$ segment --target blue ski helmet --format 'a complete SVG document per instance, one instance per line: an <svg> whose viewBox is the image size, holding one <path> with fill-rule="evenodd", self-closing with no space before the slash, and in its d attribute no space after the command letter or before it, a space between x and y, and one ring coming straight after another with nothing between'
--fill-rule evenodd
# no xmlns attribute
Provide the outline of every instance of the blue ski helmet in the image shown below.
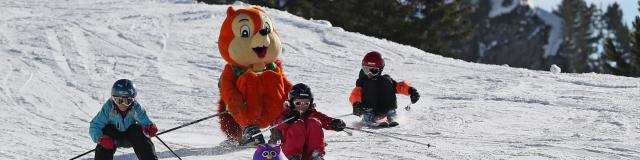
<svg viewBox="0 0 640 160"><path fill-rule="evenodd" d="M111 91L111 95L115 97L134 97L134 99L137 95L137 93L135 87L135 86L131 80L125 79L119 79L121 80L117 80L113 85Z"/></svg>
<svg viewBox="0 0 640 160"><path fill-rule="evenodd" d="M291 107L293 107L293 100L296 99L309 99L311 103L312 104L313 104L313 95L310 88L306 85L303 83L299 83L295 85L294 84L288 94L289 101L288 99L289 105ZM310 105L309 107L310 109L313 105Z"/></svg>

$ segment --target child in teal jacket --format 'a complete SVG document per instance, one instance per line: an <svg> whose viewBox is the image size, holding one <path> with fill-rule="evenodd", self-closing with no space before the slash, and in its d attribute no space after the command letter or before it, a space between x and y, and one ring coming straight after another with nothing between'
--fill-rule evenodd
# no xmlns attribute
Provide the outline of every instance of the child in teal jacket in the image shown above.
<svg viewBox="0 0 640 160"><path fill-rule="evenodd" d="M135 100L137 93L133 84L129 79L120 79L114 83L111 93L112 95L110 99L106 101L102 108L91 121L89 130L92 140L97 143L96 150L95 159L100 160L104 159L108 160L112 159L117 147L133 147L138 159L144 160L153 159L157 159L154 146L150 138L156 136L158 130L154 123L150 120L142 106Z"/></svg>

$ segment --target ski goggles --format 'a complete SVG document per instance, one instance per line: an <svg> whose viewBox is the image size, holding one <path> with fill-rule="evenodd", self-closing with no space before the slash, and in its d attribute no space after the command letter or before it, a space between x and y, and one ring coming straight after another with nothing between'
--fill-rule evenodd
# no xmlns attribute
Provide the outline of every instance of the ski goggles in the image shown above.
<svg viewBox="0 0 640 160"><path fill-rule="evenodd" d="M267 157L269 159L276 156L278 154L274 151L263 151L262 154L263 157Z"/></svg>
<svg viewBox="0 0 640 160"><path fill-rule="evenodd" d="M135 100L133 97L118 97L112 96L113 101L117 104L122 104L128 106L132 104Z"/></svg>
<svg viewBox="0 0 640 160"><path fill-rule="evenodd" d="M296 99L295 101L294 99L293 105L295 106L292 106L294 109L305 112L310 108L312 102L310 100L306 99L302 100L304 99Z"/></svg>
<svg viewBox="0 0 640 160"><path fill-rule="evenodd" d="M380 74L381 70L380 68L376 67L368 67L370 66L363 65L362 68L365 74L370 76L374 76Z"/></svg>
<svg viewBox="0 0 640 160"><path fill-rule="evenodd" d="M299 106L305 105L303 106L308 106L312 103L310 102L305 102L297 101L299 102L294 102L294 105Z"/></svg>

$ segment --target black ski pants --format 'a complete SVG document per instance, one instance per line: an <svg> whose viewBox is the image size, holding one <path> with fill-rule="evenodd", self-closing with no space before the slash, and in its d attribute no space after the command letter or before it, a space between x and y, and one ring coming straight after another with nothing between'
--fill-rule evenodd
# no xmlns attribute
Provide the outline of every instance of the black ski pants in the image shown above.
<svg viewBox="0 0 640 160"><path fill-rule="evenodd" d="M142 131L141 126L135 124L130 126L125 132L119 132L113 124L107 124L102 130L104 135L110 136L112 138L117 141L116 147L111 150L104 149L99 143L96 147L95 160L112 160L115 153L117 147L133 147L135 153L139 160L158 160L157 156L155 152L155 148L150 138L148 138L144 135Z"/></svg>

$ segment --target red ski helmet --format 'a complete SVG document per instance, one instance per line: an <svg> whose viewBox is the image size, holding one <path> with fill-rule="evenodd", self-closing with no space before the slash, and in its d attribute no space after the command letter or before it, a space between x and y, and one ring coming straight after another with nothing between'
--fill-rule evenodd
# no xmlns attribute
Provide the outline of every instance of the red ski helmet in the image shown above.
<svg viewBox="0 0 640 160"><path fill-rule="evenodd" d="M383 69L385 65L383 58L380 53L376 52L377 51L373 51L368 53L364 56L364 57L362 61L362 65L365 66L378 68Z"/></svg>
<svg viewBox="0 0 640 160"><path fill-rule="evenodd" d="M385 64L383 58L380 53L373 51L366 54L362 61L362 70L366 76L367 75L370 78L375 76L380 75L383 70Z"/></svg>

